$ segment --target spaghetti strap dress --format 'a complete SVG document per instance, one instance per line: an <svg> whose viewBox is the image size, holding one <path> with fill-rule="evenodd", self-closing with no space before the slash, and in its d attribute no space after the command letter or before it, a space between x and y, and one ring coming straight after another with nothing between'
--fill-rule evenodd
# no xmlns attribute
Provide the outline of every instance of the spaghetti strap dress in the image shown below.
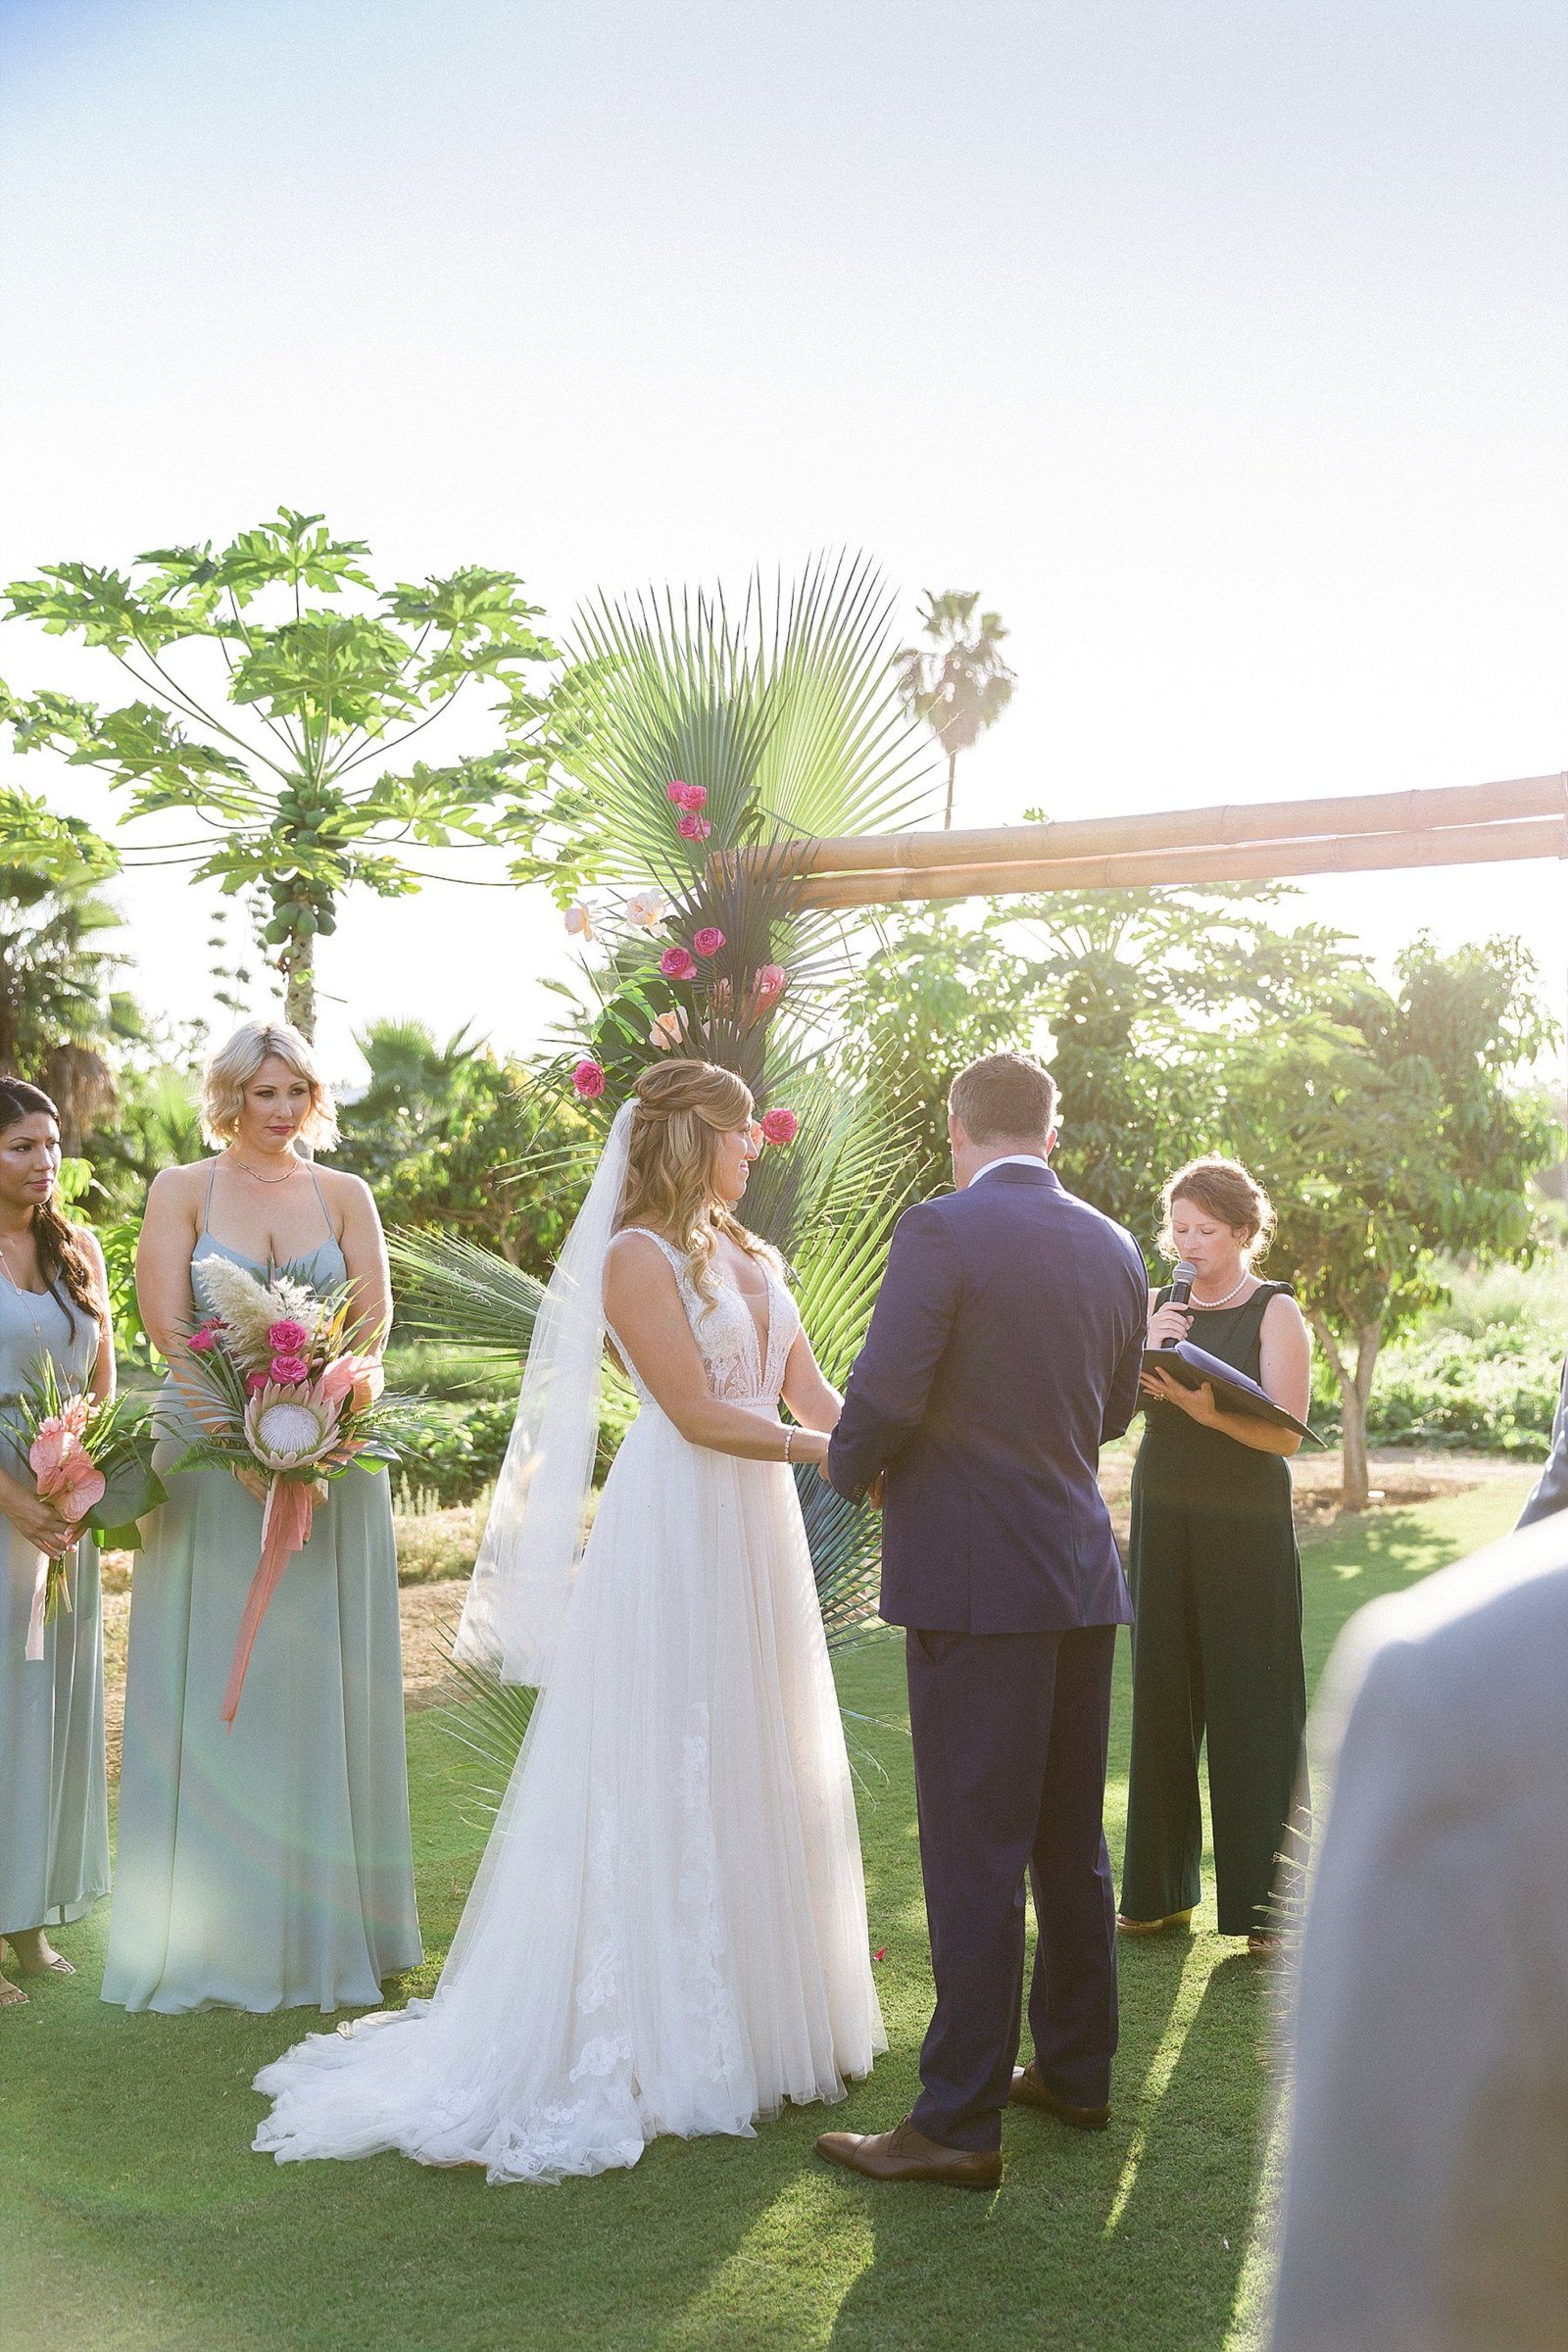
<svg viewBox="0 0 1568 2352"><path fill-rule="evenodd" d="M110 1860L106 1778L99 1547L89 1536L79 1542L67 1577L72 1608L45 1625L41 1661L24 1656L39 1555L6 1518L0 1521L0 1934L66 1925L83 1916L110 1887ZM21 1485L32 1487L19 1406L24 1386L47 1354L64 1392L84 1389L101 1341L98 1323L57 1294L22 1292L0 1278L0 1463Z"/></svg>
<svg viewBox="0 0 1568 2352"><path fill-rule="evenodd" d="M1219 1932L1230 1936L1270 1932L1279 1885L1278 1857L1290 1850L1306 1711L1301 1634L1301 1575L1293 1520L1291 1473L1285 1457L1253 1450L1166 1404L1150 1400L1133 1481L1129 1579L1133 1600L1133 1710L1128 1823L1120 1913L1129 1920L1154 1921L1194 1908L1201 1897L1199 1756L1206 1737ZM1263 1317L1271 1298L1292 1292L1288 1283L1266 1283L1235 1308L1197 1311L1190 1336L1205 1350L1258 1380Z"/></svg>
<svg viewBox="0 0 1568 2352"><path fill-rule="evenodd" d="M290 1560L261 1628L233 1728L222 1725L220 1707L244 1602L261 1552L263 1508L224 1469L172 1470L195 1429L172 1380L161 1396L158 1461L170 1497L147 1525L147 1545L135 1563L129 1636L115 1892L103 1999L132 2009L179 2012L223 2005L254 2012L378 2004L383 1981L421 1959L412 1870L396 1559L387 1474L351 1473L331 1482L305 1547ZM317 1182L325 1238L292 1272L318 1290L343 1283L347 1268ZM208 1311L198 1261L217 1253L265 1281L268 1269L212 1235L210 1175L202 1230L192 1254L193 1298Z"/></svg>

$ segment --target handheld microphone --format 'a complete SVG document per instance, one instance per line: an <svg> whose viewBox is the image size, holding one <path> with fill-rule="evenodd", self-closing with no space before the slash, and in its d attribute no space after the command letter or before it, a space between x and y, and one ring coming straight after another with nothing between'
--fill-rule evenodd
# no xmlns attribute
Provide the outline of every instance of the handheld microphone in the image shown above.
<svg viewBox="0 0 1568 2352"><path fill-rule="evenodd" d="M1169 1303L1184 1310L1188 1308L1192 1290L1197 1277L1197 1269L1190 1261L1182 1260L1174 1267Z"/></svg>

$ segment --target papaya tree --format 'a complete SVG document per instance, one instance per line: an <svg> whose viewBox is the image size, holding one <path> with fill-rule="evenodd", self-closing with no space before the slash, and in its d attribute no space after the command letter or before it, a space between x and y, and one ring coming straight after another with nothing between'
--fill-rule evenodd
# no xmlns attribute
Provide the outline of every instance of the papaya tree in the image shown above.
<svg viewBox="0 0 1568 2352"><path fill-rule="evenodd" d="M539 673L556 656L515 574L471 565L420 582L376 586L365 542L333 537L321 516L287 509L217 550L211 542L153 549L122 570L65 560L8 587L0 614L80 642L119 666L134 692L111 707L48 690L0 700L19 752L52 751L123 793L131 819L188 818L191 836L160 847L226 894L259 899L262 940L283 982L286 1017L314 1034L318 943L334 932L343 896L355 886L386 898L413 893L426 877L417 855L461 843L525 835L549 786L551 694ZM489 747L433 765L407 749L481 680L499 690Z"/></svg>

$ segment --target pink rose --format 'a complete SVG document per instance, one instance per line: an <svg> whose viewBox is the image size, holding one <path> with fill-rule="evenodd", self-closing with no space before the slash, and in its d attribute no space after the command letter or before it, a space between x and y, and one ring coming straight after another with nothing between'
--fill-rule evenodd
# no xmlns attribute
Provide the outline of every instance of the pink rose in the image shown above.
<svg viewBox="0 0 1568 2352"><path fill-rule="evenodd" d="M673 779L666 785L666 798L669 803L678 807L687 807L685 796L693 789L681 779Z"/></svg>
<svg viewBox="0 0 1568 2352"><path fill-rule="evenodd" d="M270 1384L270 1374L259 1371L254 1371L247 1376L245 1384L248 1395L255 1396L261 1394Z"/></svg>
<svg viewBox="0 0 1568 2352"><path fill-rule="evenodd" d="M765 1004L781 996L787 987L789 976L785 968L776 963L768 963L759 969L755 978L755 987L758 998Z"/></svg>
<svg viewBox="0 0 1568 2352"><path fill-rule="evenodd" d="M705 926L695 932L692 942L693 951L698 956L706 958L715 956L725 945L725 936L721 930L712 926Z"/></svg>
<svg viewBox="0 0 1568 2352"><path fill-rule="evenodd" d="M711 834L711 823L702 816L688 812L679 819L677 829L680 836L689 842L702 842Z"/></svg>
<svg viewBox="0 0 1568 2352"><path fill-rule="evenodd" d="M667 978L682 981L690 980L695 974L697 967L691 953L682 946L672 946L665 951L660 960L660 971Z"/></svg>
<svg viewBox="0 0 1568 2352"><path fill-rule="evenodd" d="M270 1370L270 1379L280 1386L296 1386L308 1383L310 1377L308 1361L303 1354L279 1352L273 1356Z"/></svg>
<svg viewBox="0 0 1568 2352"><path fill-rule="evenodd" d="M666 787L666 796L670 803L688 812L696 812L705 807L708 796L706 787L676 780Z"/></svg>
<svg viewBox="0 0 1568 2352"><path fill-rule="evenodd" d="M284 1318L269 1327L267 1338L275 1355L299 1356L309 1348L311 1333L296 1320Z"/></svg>
<svg viewBox="0 0 1568 2352"><path fill-rule="evenodd" d="M200 1325L190 1336L187 1343L188 1349L193 1352L204 1353L210 1351L217 1344L218 1327L215 1323L210 1322Z"/></svg>
<svg viewBox="0 0 1568 2352"><path fill-rule="evenodd" d="M796 1114L788 1107L780 1106L766 1112L761 1121L762 1136L769 1145L781 1146L791 1144L798 1132L799 1124Z"/></svg>
<svg viewBox="0 0 1568 2352"><path fill-rule="evenodd" d="M601 1098L606 1090L606 1075L602 1066L595 1059L585 1058L577 1063L572 1074L572 1084L579 1098L590 1100Z"/></svg>

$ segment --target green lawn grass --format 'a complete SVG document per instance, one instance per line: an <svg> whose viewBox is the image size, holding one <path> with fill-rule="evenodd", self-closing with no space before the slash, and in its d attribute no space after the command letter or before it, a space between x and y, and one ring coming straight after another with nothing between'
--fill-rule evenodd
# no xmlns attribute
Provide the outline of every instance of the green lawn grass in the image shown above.
<svg viewBox="0 0 1568 2352"><path fill-rule="evenodd" d="M656 2142L633 2171L553 2188L488 2188L476 2173L425 2171L398 2158L279 2168L248 2151L262 2103L248 2087L255 2071L315 2021L308 2016L126 2017L96 2000L106 1925L103 1914L60 1936L81 1972L0 2020L0 2301L9 2341L36 2337L106 2352L502 2352L834 2348L834 2352L1034 2352L1038 2346L1186 2352L1252 2343L1264 2282L1257 2225L1270 2081L1268 1978L1200 1913L1194 1935L1122 1947L1123 2036L1109 2132L1084 2136L1025 2112L1006 2119L1006 2185L994 2199L925 2187L883 2190L818 2164L810 2145L824 2123L878 2130L907 2109L930 1997L897 1640L882 1638L845 1663L846 1704L880 1723L854 1728L876 1760L861 1806L872 1934L893 2050L840 2110L791 2110L749 2141ZM1388 1513L1306 1552L1308 1667L1314 1680L1337 1632L1354 1609L1504 1531L1530 1483L1528 1472L1436 1504ZM429 1961L404 1991L433 1983L483 1840L463 1756L435 1715L409 1726L419 1889ZM1124 1653L1116 1707L1109 1826L1113 1851L1123 1828L1128 1715Z"/></svg>

